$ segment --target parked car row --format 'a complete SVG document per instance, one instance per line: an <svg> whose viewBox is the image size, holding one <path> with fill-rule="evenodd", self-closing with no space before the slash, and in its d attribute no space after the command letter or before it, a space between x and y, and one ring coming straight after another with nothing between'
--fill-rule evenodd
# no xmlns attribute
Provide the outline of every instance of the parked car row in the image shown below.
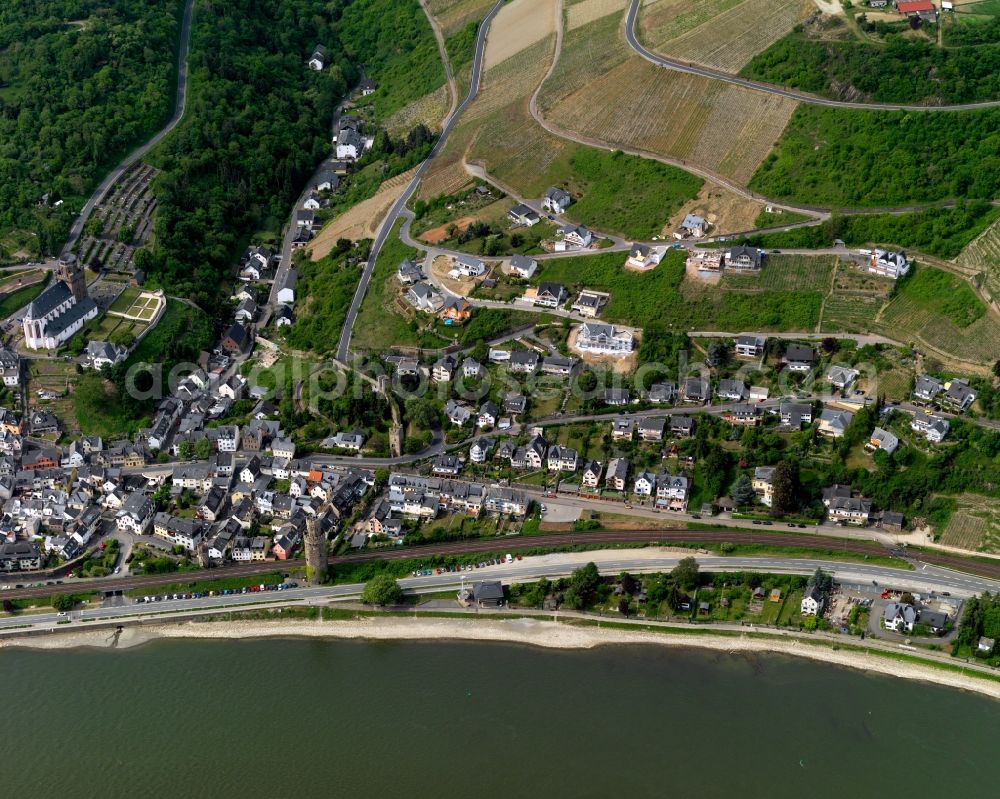
<svg viewBox="0 0 1000 799"><path fill-rule="evenodd" d="M489 559L476 564L455 565L440 567L429 569L415 570L411 572L411 576L415 577L439 575L447 573L455 573L493 566L509 564L522 559L520 554L516 555L508 554L505 557Z"/></svg>
<svg viewBox="0 0 1000 799"><path fill-rule="evenodd" d="M272 591L281 591L299 587L297 582L285 582L278 584L262 584L250 586L245 586L241 588L213 590L206 592L174 593L170 594L143 596L141 601L145 603L177 600L200 599L206 597L237 595L252 593Z"/></svg>

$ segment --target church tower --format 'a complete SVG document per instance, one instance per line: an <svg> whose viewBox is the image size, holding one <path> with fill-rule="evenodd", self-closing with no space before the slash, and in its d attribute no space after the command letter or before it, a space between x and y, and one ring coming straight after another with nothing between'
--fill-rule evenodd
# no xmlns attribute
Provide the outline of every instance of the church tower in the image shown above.
<svg viewBox="0 0 1000 799"><path fill-rule="evenodd" d="M57 277L70 291L76 302L81 302L88 297L87 287L84 273L75 254L70 253L60 257Z"/></svg>

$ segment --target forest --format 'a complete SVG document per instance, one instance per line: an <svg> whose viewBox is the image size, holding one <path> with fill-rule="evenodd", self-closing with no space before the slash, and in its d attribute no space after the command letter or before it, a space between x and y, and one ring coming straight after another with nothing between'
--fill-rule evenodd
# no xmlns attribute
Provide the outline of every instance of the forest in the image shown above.
<svg viewBox="0 0 1000 799"><path fill-rule="evenodd" d="M19 0L3 3L0 9L0 262L20 249L29 255L58 252L82 201L118 160L160 128L173 112L176 52L184 0Z"/></svg>
<svg viewBox="0 0 1000 799"><path fill-rule="evenodd" d="M750 182L750 188L766 196L800 201L813 205L844 208L885 207L958 198L992 199L1000 194L1000 109L939 113L915 112L876 112L801 105L793 114L783 134Z"/></svg>
<svg viewBox="0 0 1000 799"><path fill-rule="evenodd" d="M280 226L317 164L329 153L329 126L336 106L357 76L338 42L335 21L344 8L336 3L320 6L312 0L280 0L266 4L248 0L229 0L225 3L200 4L195 14L190 57L188 110L179 126L151 158L164 171L155 184L158 207L153 250L137 253L136 264L172 292L211 308L221 284L250 235L265 225ZM305 62L317 43L324 44L331 62L323 72L310 71Z"/></svg>
<svg viewBox="0 0 1000 799"><path fill-rule="evenodd" d="M1000 98L1000 48L991 46L944 48L925 40L909 39L899 35L888 35L883 44L854 41L818 41L794 32L754 57L740 74L755 79L801 89L837 99L863 100L893 103L959 104Z"/></svg>

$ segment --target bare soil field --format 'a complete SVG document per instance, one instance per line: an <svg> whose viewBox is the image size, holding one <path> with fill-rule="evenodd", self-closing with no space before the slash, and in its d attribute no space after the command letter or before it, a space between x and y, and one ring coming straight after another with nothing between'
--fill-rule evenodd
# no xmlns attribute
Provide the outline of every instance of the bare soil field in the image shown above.
<svg viewBox="0 0 1000 799"><path fill-rule="evenodd" d="M597 20L616 12L624 11L629 5L628 0L582 0L566 7L566 30L573 30L589 23Z"/></svg>
<svg viewBox="0 0 1000 799"><path fill-rule="evenodd" d="M755 220L762 208L762 204L742 197L720 187L706 183L697 196L681 207L662 229L662 237L668 238L687 214L692 213L703 217L711 224L710 235L720 235L744 231L753 229Z"/></svg>
<svg viewBox="0 0 1000 799"><path fill-rule="evenodd" d="M817 11L813 0L707 0L694 4L672 0L661 0L650 5L640 18L639 26L643 39L653 50L670 56L736 73L756 55L790 32L796 24Z"/></svg>
<svg viewBox="0 0 1000 799"><path fill-rule="evenodd" d="M476 220L476 216L464 216L453 221L425 231L415 238L421 241L433 245L439 244L449 238L448 229L453 226L457 231L462 232L466 230Z"/></svg>
<svg viewBox="0 0 1000 799"><path fill-rule="evenodd" d="M356 241L361 239L374 237L380 224L392 205L399 197L415 173L416 167L383 183L375 195L353 207L343 214L330 221L320 232L311 244L312 260L318 260L326 256L333 248L340 237Z"/></svg>
<svg viewBox="0 0 1000 799"><path fill-rule="evenodd" d="M509 4L505 5L493 20L489 30L483 67L488 70L494 67L523 50L555 33L558 4L555 0L513 0Z"/></svg>

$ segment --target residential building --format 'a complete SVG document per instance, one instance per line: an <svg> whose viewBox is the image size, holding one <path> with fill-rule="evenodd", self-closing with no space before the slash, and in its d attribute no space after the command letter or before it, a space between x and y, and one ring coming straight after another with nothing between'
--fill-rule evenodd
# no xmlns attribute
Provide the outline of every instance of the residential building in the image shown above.
<svg viewBox="0 0 1000 799"><path fill-rule="evenodd" d="M608 489L619 492L625 492L627 485L627 480L630 464L627 458L614 458L608 464L605 482Z"/></svg>
<svg viewBox="0 0 1000 799"><path fill-rule="evenodd" d="M625 328L619 328L613 325L594 322L585 322L579 327L575 343L578 350L595 354L624 355L632 351L634 344L634 337L632 332Z"/></svg>
<svg viewBox="0 0 1000 799"><path fill-rule="evenodd" d="M582 487L592 490L599 488L603 471L603 466L601 462L594 460L590 460L586 465L583 470L581 477L581 483Z"/></svg>
<svg viewBox="0 0 1000 799"><path fill-rule="evenodd" d="M504 396L504 409L506 413L517 414L523 413L526 408L527 400L525 396L514 392L510 392Z"/></svg>
<svg viewBox="0 0 1000 799"><path fill-rule="evenodd" d="M796 429L800 429L803 424L810 424L812 421L812 405L807 403L781 402L779 406L779 416L781 424Z"/></svg>
<svg viewBox="0 0 1000 799"><path fill-rule="evenodd" d="M653 495L656 489L656 476L652 473L648 471L643 471L636 475L633 484L633 494L640 497L648 497Z"/></svg>
<svg viewBox="0 0 1000 799"><path fill-rule="evenodd" d="M558 356L548 356L543 358L541 368L542 373L550 375L561 376L570 376L577 363L575 359Z"/></svg>
<svg viewBox="0 0 1000 799"><path fill-rule="evenodd" d="M478 427L483 428L490 428L496 425L499 414L499 410L496 405L491 400L487 400L480 406L477 422Z"/></svg>
<svg viewBox="0 0 1000 799"><path fill-rule="evenodd" d="M526 515L530 502L527 496L523 491L499 486L491 486L488 491L483 506L489 512L522 517Z"/></svg>
<svg viewBox="0 0 1000 799"><path fill-rule="evenodd" d="M620 417L612 421L612 436L613 440L631 439L634 431L634 422L632 418L628 417Z"/></svg>
<svg viewBox="0 0 1000 799"><path fill-rule="evenodd" d="M723 269L723 252L718 250L691 250L686 259L686 270L693 271L717 276Z"/></svg>
<svg viewBox="0 0 1000 799"><path fill-rule="evenodd" d="M735 343L735 354L737 358L757 359L763 356L766 350L766 337L758 335L748 334L738 336Z"/></svg>
<svg viewBox="0 0 1000 799"><path fill-rule="evenodd" d="M815 585L808 586L800 602L800 614L807 616L817 616L822 613L825 602L825 598L822 591Z"/></svg>
<svg viewBox="0 0 1000 799"><path fill-rule="evenodd" d="M592 245L594 238L593 233L586 226L569 224L561 227L556 231L557 238L554 248L556 252L565 251L579 248L583 249L588 248Z"/></svg>
<svg viewBox="0 0 1000 799"><path fill-rule="evenodd" d="M421 281L424 277L422 270L412 259L405 259L397 266L397 278L402 285L409 286Z"/></svg>
<svg viewBox="0 0 1000 799"><path fill-rule="evenodd" d="M569 206L572 202L572 197L567 191L554 187L550 187L546 192L542 201L542 209L558 215L563 213Z"/></svg>
<svg viewBox="0 0 1000 799"><path fill-rule="evenodd" d="M746 245L738 245L731 248L726 252L725 263L725 268L738 271L750 271L762 269L764 255L762 251L754 247Z"/></svg>
<svg viewBox="0 0 1000 799"><path fill-rule="evenodd" d="M643 418L638 421L638 432L640 440L649 442L662 440L665 426L665 419L661 417Z"/></svg>
<svg viewBox="0 0 1000 799"><path fill-rule="evenodd" d="M697 378L688 378L684 381L682 393L682 400L687 403L704 403L708 401L710 396L710 388L708 380Z"/></svg>
<svg viewBox="0 0 1000 799"><path fill-rule="evenodd" d="M917 620L917 611L912 605L893 602L887 604L883 612L883 622L885 629L896 632L901 632L912 633Z"/></svg>
<svg viewBox="0 0 1000 799"><path fill-rule="evenodd" d="M732 424L743 426L756 426L762 421L762 411L760 407L744 403L735 404L723 417Z"/></svg>
<svg viewBox="0 0 1000 799"><path fill-rule="evenodd" d="M0 346L0 378L2 378L3 384L8 387L15 387L19 385L21 381L21 360L17 352L6 346Z"/></svg>
<svg viewBox="0 0 1000 799"><path fill-rule="evenodd" d="M435 475L454 476L458 475L461 471L462 467L462 462L457 456L445 454L440 454L432 462L432 471Z"/></svg>
<svg viewBox="0 0 1000 799"><path fill-rule="evenodd" d="M931 376L922 375L917 378L913 394L915 400L926 403L933 402L944 389L943 382Z"/></svg>
<svg viewBox="0 0 1000 799"><path fill-rule="evenodd" d="M941 396L941 403L959 413L963 412L969 408L975 401L977 397L976 393L969 385L968 380L955 378L946 384L944 392Z"/></svg>
<svg viewBox="0 0 1000 799"><path fill-rule="evenodd" d="M821 413L819 420L819 432L823 435L835 438L842 437L853 419L853 413L843 410L839 410L831 408L824 408Z"/></svg>
<svg viewBox="0 0 1000 799"><path fill-rule="evenodd" d="M442 296L432 285L422 282L418 282L410 286L406 294L406 299L416 310L431 313L437 313L442 308L444 301Z"/></svg>
<svg viewBox="0 0 1000 799"><path fill-rule="evenodd" d="M689 491L689 478L683 474L673 475L665 471L661 471L657 477L656 494L656 506L674 511L682 512L686 510Z"/></svg>
<svg viewBox="0 0 1000 799"><path fill-rule="evenodd" d="M670 431L673 436L680 438L687 438L694 434L695 420L689 416L681 415L671 415L670 420Z"/></svg>
<svg viewBox="0 0 1000 799"><path fill-rule="evenodd" d="M576 450L567 447L553 446L549 448L547 455L548 471L575 472L577 468L578 456Z"/></svg>
<svg viewBox="0 0 1000 799"><path fill-rule="evenodd" d="M796 372L808 372L814 367L817 361L817 353L812 347L796 344L792 344L786 348L785 352L782 359L786 369Z"/></svg>
<svg viewBox="0 0 1000 799"><path fill-rule="evenodd" d="M628 390L615 388L605 389L604 396L604 404L612 406L626 406L630 401L630 395Z"/></svg>
<svg viewBox="0 0 1000 799"><path fill-rule="evenodd" d="M907 274L910 267L910 262L902 252L893 252L876 249L871 253L868 271L873 274L896 279Z"/></svg>
<svg viewBox="0 0 1000 799"><path fill-rule="evenodd" d="M131 532L140 535L145 533L152 521L155 511L155 504L151 498L140 491L134 491L126 500L116 515L116 523L118 530Z"/></svg>
<svg viewBox="0 0 1000 799"><path fill-rule="evenodd" d="M911 429L924 435L927 440L933 443L939 443L944 440L950 428L950 424L947 419L938 415L932 415L928 414L923 411L917 411L911 422Z"/></svg>
<svg viewBox="0 0 1000 799"><path fill-rule="evenodd" d="M755 467L752 483L754 491L761 503L768 507L772 507L773 497L773 475L775 467L769 466Z"/></svg>
<svg viewBox="0 0 1000 799"><path fill-rule="evenodd" d="M469 278L478 277L485 273L486 269L485 263L477 257L463 253L453 256L453 266L452 270L459 276Z"/></svg>
<svg viewBox="0 0 1000 799"><path fill-rule="evenodd" d="M830 521L859 526L867 526L871 517L871 501L861 496L854 496L848 497L836 496L831 498L828 505L828 517Z"/></svg>
<svg viewBox="0 0 1000 799"><path fill-rule="evenodd" d="M899 447L899 440L895 434L880 427L876 427L871 435L866 447L871 450L881 450L890 455Z"/></svg>
<svg viewBox="0 0 1000 799"><path fill-rule="evenodd" d="M540 360L539 354L533 350L515 350L511 352L509 363L509 368L511 372L528 374L534 373L538 367Z"/></svg>
<svg viewBox="0 0 1000 799"><path fill-rule="evenodd" d="M507 211L507 216L512 224L525 227L530 227L538 223L541 218L537 212L528 206L523 204L517 204Z"/></svg>
<svg viewBox="0 0 1000 799"><path fill-rule="evenodd" d="M493 444L491 440L482 436L474 442L470 448L470 462L477 464L482 464L487 461L492 450Z"/></svg>
<svg viewBox="0 0 1000 799"><path fill-rule="evenodd" d="M826 381L834 387L843 391L853 384L859 375L859 371L847 367L834 365L829 368L826 374Z"/></svg>
<svg viewBox="0 0 1000 799"><path fill-rule="evenodd" d="M608 300L610 295L606 293L593 291L585 289L580 292L577 298L571 306L572 310L585 317L596 318L599 314L602 307Z"/></svg>
<svg viewBox="0 0 1000 799"><path fill-rule="evenodd" d="M561 306L565 300L567 295L565 289L561 284L548 282L544 282L539 285L533 301L534 305L542 307L548 307L555 308Z"/></svg>
<svg viewBox="0 0 1000 799"><path fill-rule="evenodd" d="M538 262L531 258L520 254L514 254L509 261L509 268L512 276L525 280L530 279L534 276L538 269Z"/></svg>
<svg viewBox="0 0 1000 799"><path fill-rule="evenodd" d="M308 66L315 71L321 71L324 69L326 61L326 49L321 45L317 45L308 61Z"/></svg>
<svg viewBox="0 0 1000 799"><path fill-rule="evenodd" d="M472 416L472 411L466 406L454 400L450 399L445 403L444 412L451 424L458 426L463 426Z"/></svg>
<svg viewBox="0 0 1000 799"><path fill-rule="evenodd" d="M457 367L457 361L451 354L443 356L433 365L431 375L433 381L438 382L450 382Z"/></svg>
<svg viewBox="0 0 1000 799"><path fill-rule="evenodd" d="M720 399L732 401L743 401L747 396L747 390L744 382L730 379L721 379L716 394Z"/></svg>
<svg viewBox="0 0 1000 799"><path fill-rule="evenodd" d="M709 227L709 222L699 215L688 213L673 234L675 239L681 239L689 237L694 238L701 238L705 236Z"/></svg>
<svg viewBox="0 0 1000 799"><path fill-rule="evenodd" d="M631 247L629 254L625 262L625 267L629 269L640 271L646 271L654 269L661 261L666 248L661 247L654 247L640 243L634 243Z"/></svg>
<svg viewBox="0 0 1000 799"><path fill-rule="evenodd" d="M648 396L648 400L653 403L660 403L665 404L675 402L677 395L677 386L673 383L656 383L651 385Z"/></svg>

